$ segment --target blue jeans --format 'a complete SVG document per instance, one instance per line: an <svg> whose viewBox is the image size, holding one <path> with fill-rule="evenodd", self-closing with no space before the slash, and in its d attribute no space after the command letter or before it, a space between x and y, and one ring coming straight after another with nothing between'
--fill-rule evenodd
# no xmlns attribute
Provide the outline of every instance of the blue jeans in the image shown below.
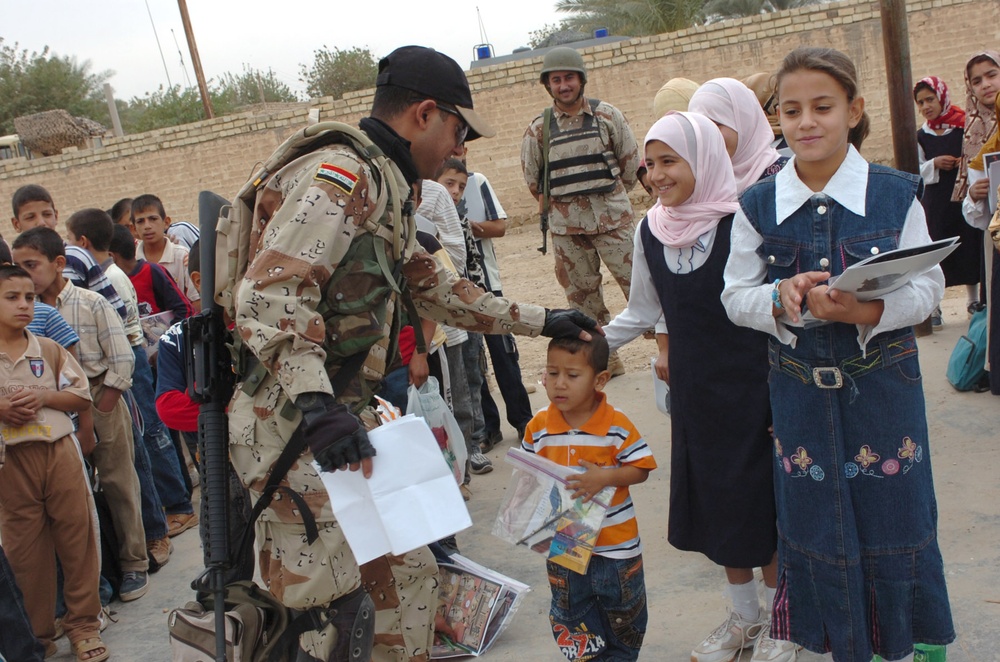
<svg viewBox="0 0 1000 662"><path fill-rule="evenodd" d="M866 358L859 355L855 326L833 324L809 332L794 350L770 340L770 387L774 424L774 476L779 542L779 581L773 609L772 637L794 641L819 654L830 648L837 662L869 662L876 653L886 660L899 660L913 651L913 642L944 645L955 638L937 533L937 516L922 381L913 334L890 332L868 343ZM834 375L839 365L844 385L839 388L824 375Z"/></svg>
<svg viewBox="0 0 1000 662"><path fill-rule="evenodd" d="M41 643L34 637L31 625L24 609L22 592L16 583L12 569L1 546L0 549L0 660L4 659L12 661L43 662L45 652Z"/></svg>
<svg viewBox="0 0 1000 662"><path fill-rule="evenodd" d="M479 446L486 438L486 430L481 391L484 382L481 361L483 346L483 334L468 332L468 340L461 345L462 351L462 356L469 385L469 393L473 416L473 430L470 442L470 453L474 450L479 450Z"/></svg>
<svg viewBox="0 0 1000 662"><path fill-rule="evenodd" d="M144 533L147 542L158 540L167 536L166 516L155 484L149 455L133 416L132 427L134 442L134 467L139 481L141 502L140 507Z"/></svg>
<svg viewBox="0 0 1000 662"><path fill-rule="evenodd" d="M585 659L606 662L623 662L637 660L645 633L648 617L642 557L615 559L593 555L586 574L580 574L548 561L547 568L552 598L550 617L553 634L560 651L567 660Z"/></svg>
<svg viewBox="0 0 1000 662"><path fill-rule="evenodd" d="M136 435L137 447L140 438L149 457L153 481L160 500L167 514L189 514L193 512L190 494L184 481L182 470L169 433L160 420L155 408L155 386L144 347L133 347L135 358L135 368L133 374L132 391L139 408L143 421L142 435Z"/></svg>

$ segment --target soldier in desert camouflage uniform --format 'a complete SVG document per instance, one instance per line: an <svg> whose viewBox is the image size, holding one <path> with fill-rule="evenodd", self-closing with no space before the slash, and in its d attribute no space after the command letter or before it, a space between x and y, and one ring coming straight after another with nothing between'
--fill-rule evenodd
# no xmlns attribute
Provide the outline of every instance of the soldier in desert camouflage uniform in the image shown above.
<svg viewBox="0 0 1000 662"><path fill-rule="evenodd" d="M555 272L571 306L605 324L611 319L603 298L600 265L602 260L628 298L631 275L634 213L627 194L636 183L641 158L636 140L622 113L610 104L585 97L586 71L581 55L570 47L559 47L547 52L539 79L552 98L549 147L549 223L555 255ZM542 206L544 168L543 113L534 119L524 134L521 152L522 171L529 189ZM620 361L615 353L608 364L613 376L625 372Z"/></svg>
<svg viewBox="0 0 1000 662"><path fill-rule="evenodd" d="M360 469L370 477L374 452L364 431L378 424L367 404L396 350L398 328L393 324L396 296L380 269L369 269L378 250L391 254L392 223L408 223L387 211L388 179L394 177L405 192L420 178L432 178L446 157L458 154L463 142L493 132L473 110L471 94L463 71L453 60L424 47L399 48L380 62L372 116L361 120L360 128L393 163L378 171L350 145L335 143L301 156L256 186L250 265L234 291L236 330L252 363L261 368L254 381L245 371L229 408L231 458L244 483L257 499L282 449L299 427L309 446L281 483L300 495L318 524L319 538L309 545L299 507L280 490L258 521L261 573L269 590L284 604L295 609L324 608L338 609L336 626L347 633L370 595L376 606L374 661L428 661L432 642L438 569L428 548L375 560L360 569L337 523L319 476L310 464L314 459L325 469ZM593 322L575 311L551 311L494 297L444 269L439 261L417 246L404 258L403 273L418 313L436 321L484 333L586 335L581 326L593 329ZM300 645L316 660L354 660L358 654L347 650L334 626L301 636ZM366 357L360 371L341 392L332 392L337 373L353 355ZM255 389L246 389L247 381L260 382Z"/></svg>

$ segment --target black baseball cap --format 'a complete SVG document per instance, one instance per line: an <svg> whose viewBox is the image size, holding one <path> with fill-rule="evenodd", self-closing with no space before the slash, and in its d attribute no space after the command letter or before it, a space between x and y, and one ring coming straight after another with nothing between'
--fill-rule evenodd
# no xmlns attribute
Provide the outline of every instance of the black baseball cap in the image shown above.
<svg viewBox="0 0 1000 662"><path fill-rule="evenodd" d="M398 48L379 61L376 86L390 85L406 89L430 99L453 105L469 127L466 142L481 137L494 137L495 131L473 109L472 95L465 74L457 62L449 57L430 48L419 46L406 46Z"/></svg>

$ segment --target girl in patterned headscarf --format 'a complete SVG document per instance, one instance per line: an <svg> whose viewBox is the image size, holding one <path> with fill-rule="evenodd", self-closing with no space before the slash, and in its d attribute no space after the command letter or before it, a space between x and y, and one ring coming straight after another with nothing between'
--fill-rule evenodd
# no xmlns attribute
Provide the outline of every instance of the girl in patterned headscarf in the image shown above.
<svg viewBox="0 0 1000 662"><path fill-rule="evenodd" d="M966 65L965 76L967 96L966 108L967 112L964 135L963 160L953 194L952 200L961 201L964 197L966 203L982 205L982 201L986 196L975 190L970 200L967 195L969 187L974 183L972 179L982 179L985 175L984 171L980 177L968 173L969 161L973 160L989 137L997 131L997 115L994 107L1000 84L1000 54L995 51L983 51L970 58ZM963 211L970 220L970 204L963 204ZM984 208L974 210L984 214L988 211Z"/></svg>
<svg viewBox="0 0 1000 662"><path fill-rule="evenodd" d="M960 108L951 104L948 87L939 77L929 76L918 81L913 90L914 99L925 122L917 133L920 173L925 183L925 191L921 201L925 211L929 233L932 239L938 240L957 235L961 238L961 245L941 263L947 286L966 285L968 306L978 306L982 239L980 231L968 225L962 215L961 203L952 199L961 161L966 113ZM933 326L938 327L943 323L939 307L932 315Z"/></svg>

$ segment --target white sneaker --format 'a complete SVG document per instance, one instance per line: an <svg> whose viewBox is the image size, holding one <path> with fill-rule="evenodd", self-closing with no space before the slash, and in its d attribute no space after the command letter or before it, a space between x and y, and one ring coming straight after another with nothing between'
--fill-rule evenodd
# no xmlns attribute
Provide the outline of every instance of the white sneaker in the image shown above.
<svg viewBox="0 0 1000 662"><path fill-rule="evenodd" d="M691 654L691 662L731 662L743 649L753 645L765 625L765 620L748 622L737 612L731 611L728 619L693 650Z"/></svg>
<svg viewBox="0 0 1000 662"><path fill-rule="evenodd" d="M793 643L788 641L770 638L771 619L768 617L756 641L750 662L795 662L800 647Z"/></svg>

